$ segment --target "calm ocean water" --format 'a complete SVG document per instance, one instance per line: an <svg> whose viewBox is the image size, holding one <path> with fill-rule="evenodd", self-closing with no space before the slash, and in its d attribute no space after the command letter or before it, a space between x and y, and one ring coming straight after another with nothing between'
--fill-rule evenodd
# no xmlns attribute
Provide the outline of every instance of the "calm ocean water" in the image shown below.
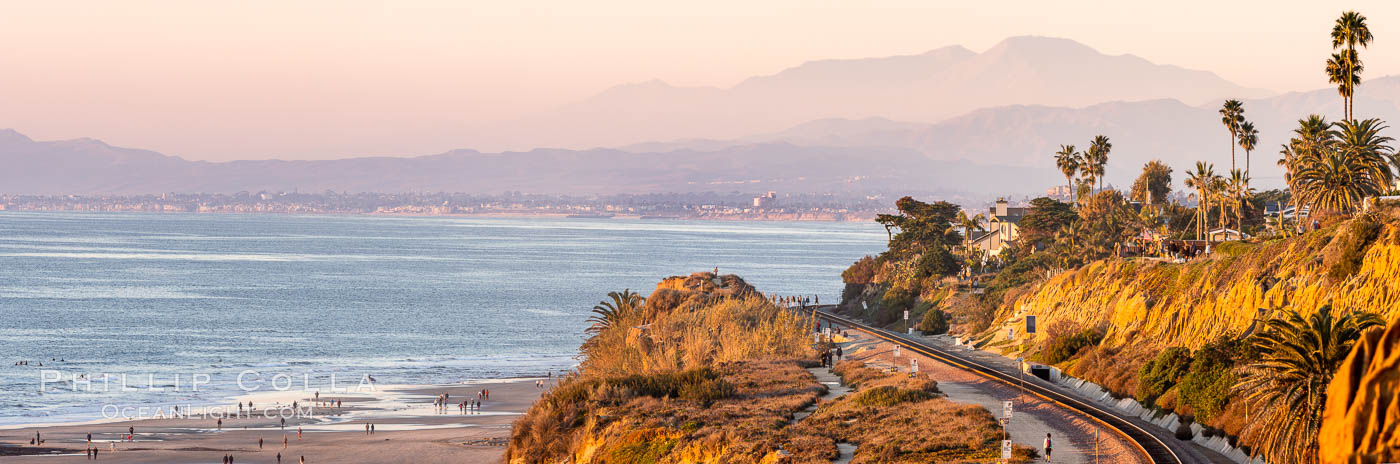
<svg viewBox="0 0 1400 464"><path fill-rule="evenodd" d="M327 388L332 375L351 385L367 374L386 384L418 384L531 375L573 366L590 308L610 291L629 288L647 293L664 276L713 269L738 274L766 293L819 295L823 301L837 301L841 288L839 272L856 258L882 250L886 232L874 223L711 222L571 219L493 219L248 215L34 213L0 212L0 425L101 418L104 405L145 406L228 403L240 372L255 370L260 377L245 377L246 385L274 388L277 373L290 376L298 387ZM198 393L188 389L195 375L209 376Z"/></svg>

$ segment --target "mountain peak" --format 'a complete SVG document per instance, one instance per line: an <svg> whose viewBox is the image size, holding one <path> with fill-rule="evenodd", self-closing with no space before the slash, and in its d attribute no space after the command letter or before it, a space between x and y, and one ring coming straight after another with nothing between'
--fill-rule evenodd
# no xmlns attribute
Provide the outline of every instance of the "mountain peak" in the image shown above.
<svg viewBox="0 0 1400 464"><path fill-rule="evenodd" d="M24 144L33 143L33 140L21 133L13 129L5 128L7 129L0 129L0 145L19 144Z"/></svg>
<svg viewBox="0 0 1400 464"><path fill-rule="evenodd" d="M1010 37L1003 40L987 50L982 54L991 56L1004 54L1021 55L1079 56L1088 54L1103 55L1100 51L1080 42L1071 39L1054 37L1026 35Z"/></svg>

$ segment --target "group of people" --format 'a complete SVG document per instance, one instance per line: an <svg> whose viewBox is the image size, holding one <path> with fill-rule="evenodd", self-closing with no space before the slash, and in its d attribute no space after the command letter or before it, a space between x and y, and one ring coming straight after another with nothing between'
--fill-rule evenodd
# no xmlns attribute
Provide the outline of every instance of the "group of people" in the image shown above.
<svg viewBox="0 0 1400 464"><path fill-rule="evenodd" d="M836 346L834 350L830 349L825 350L821 355L821 366L829 368L834 366L834 361L842 358L843 356L842 348L840 346Z"/></svg>
<svg viewBox="0 0 1400 464"><path fill-rule="evenodd" d="M800 296L794 296L774 297L773 299L778 305L789 307L796 306L805 310L808 304L812 304L819 305L819 296L814 295L810 297Z"/></svg>
<svg viewBox="0 0 1400 464"><path fill-rule="evenodd" d="M233 454L228 454L223 457L222 464L232 464L235 462ZM276 454L276 463L280 464L282 461L282 456L280 452ZM300 455L300 463L305 464L305 457Z"/></svg>

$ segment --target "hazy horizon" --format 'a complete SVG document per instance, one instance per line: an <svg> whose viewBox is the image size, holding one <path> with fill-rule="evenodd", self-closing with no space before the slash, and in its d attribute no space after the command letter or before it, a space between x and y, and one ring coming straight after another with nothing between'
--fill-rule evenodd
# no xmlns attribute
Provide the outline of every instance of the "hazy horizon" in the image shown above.
<svg viewBox="0 0 1400 464"><path fill-rule="evenodd" d="M1212 72L1235 84L1277 92L1314 90L1328 86L1321 72L1331 21L1341 10L1355 8L1367 14L1378 38L1362 58L1386 56L1388 26L1400 18L1400 5L1377 2L1336 5L1300 3L1287 6L1221 3L1157 6L1088 2L1071 6L1021 2L1004 5L926 5L919 2L894 2L877 7L820 2L711 2L702 7L615 0L584 4L544 2L511 3L419 1L402 6L376 2L258 2L218 5L160 1L68 4L9 3L0 24L0 38L17 45L0 51L13 71L0 76L0 124L41 140L93 137L115 145L148 149L193 160L279 159L326 159L374 155L423 155L458 148L493 150L531 148L531 133L507 134L518 119L546 113L622 84L660 80L676 86L730 88L747 77L767 75L813 60L911 55L958 44L979 53L1009 37L1027 35L1068 38L1110 55L1131 54L1156 63ZM1400 73L1400 68L1383 59L1367 60L1366 78Z"/></svg>

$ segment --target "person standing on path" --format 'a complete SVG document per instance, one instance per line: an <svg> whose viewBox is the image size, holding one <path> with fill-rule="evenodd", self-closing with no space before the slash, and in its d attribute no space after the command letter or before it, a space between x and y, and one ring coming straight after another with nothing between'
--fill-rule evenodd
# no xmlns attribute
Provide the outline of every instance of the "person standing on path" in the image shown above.
<svg viewBox="0 0 1400 464"><path fill-rule="evenodd" d="M1051 434L1047 432L1044 442L1044 450L1046 459L1046 463L1051 461L1052 447L1052 443Z"/></svg>

